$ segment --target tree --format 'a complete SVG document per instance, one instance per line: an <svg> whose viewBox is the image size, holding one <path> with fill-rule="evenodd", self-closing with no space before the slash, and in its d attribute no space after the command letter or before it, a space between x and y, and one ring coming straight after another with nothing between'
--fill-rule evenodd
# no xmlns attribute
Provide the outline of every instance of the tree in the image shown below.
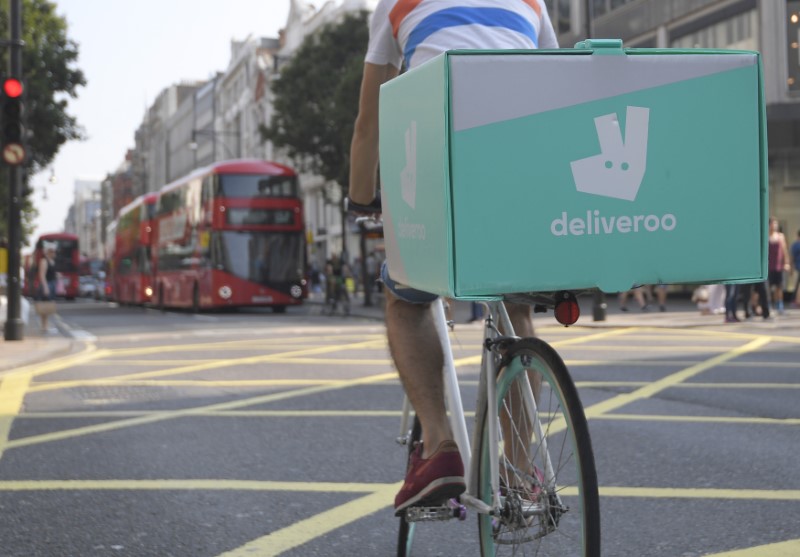
<svg viewBox="0 0 800 557"><path fill-rule="evenodd" d="M271 140L275 146L285 148L298 169L320 175L343 186L348 184L350 142L358 109L359 91L364 58L368 42L368 11L349 13L341 22L329 24L313 35L309 35L280 73L280 78L273 82L274 114L269 126L261 129L264 140Z"/></svg>
<svg viewBox="0 0 800 557"><path fill-rule="evenodd" d="M42 170L52 162L61 146L68 141L83 139L84 134L75 117L68 114L68 98L77 98L77 88L86 84L83 72L75 67L78 57L78 45L67 37L67 21L55 13L56 5L48 0L22 0L22 35L25 45L22 51L23 79L25 83L25 120L28 136L26 141L28 156L24 166L24 176L30 176ZM29 198L31 192L27 191L23 205L23 245L36 212ZM0 171L0 207L6 208L8 196L7 172ZM9 34L9 13L3 9L0 13L0 37L7 38ZM0 210L0 237L7 235L7 214ZM3 49L2 73L6 73L8 66L9 47Z"/></svg>

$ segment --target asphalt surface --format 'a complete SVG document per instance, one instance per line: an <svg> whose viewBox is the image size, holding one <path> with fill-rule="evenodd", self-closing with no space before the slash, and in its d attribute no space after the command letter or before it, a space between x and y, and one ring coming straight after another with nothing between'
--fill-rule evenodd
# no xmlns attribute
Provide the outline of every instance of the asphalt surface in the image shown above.
<svg viewBox="0 0 800 557"><path fill-rule="evenodd" d="M279 316L266 311L198 315L127 308L85 301L59 306L59 337L43 339L70 346L54 357L21 359L3 372L0 395L0 556L286 556L394 555L397 525L390 505L404 470L404 449L396 445L401 394L387 351L379 308L353 309L354 316L324 316L314 303ZM577 327L557 327L551 317L537 317L538 334L560 351L577 382L590 423L601 489L603 556L780 557L800 554L800 479L795 456L800 425L797 396L800 385L800 310L774 320L725 325L720 316L702 316L686 301L672 300L667 312L620 312L612 299L607 322L595 323L584 317ZM419 525L413 555L478 555L475 517L462 522ZM469 307L457 303L453 344L467 413L474 407L480 326L466 323Z"/></svg>

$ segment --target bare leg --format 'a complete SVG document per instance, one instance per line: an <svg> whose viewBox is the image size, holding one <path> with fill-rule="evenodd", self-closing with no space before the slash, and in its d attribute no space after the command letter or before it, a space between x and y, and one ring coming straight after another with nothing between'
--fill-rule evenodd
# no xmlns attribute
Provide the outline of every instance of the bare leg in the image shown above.
<svg viewBox="0 0 800 557"><path fill-rule="evenodd" d="M506 411L500 411L500 419L503 438L507 441L504 445L504 451L507 459L517 468L525 472L530 473L528 461L528 444L522 445L516 441L521 439L528 440L532 438L532 426L525 411L521 387L518 382L514 382L505 397ZM524 338L534 336L534 328L531 316L531 309L529 305L505 303L516 336ZM529 371L528 376L535 398L538 400L542 379L541 374ZM508 419L511 415L514 424Z"/></svg>
<svg viewBox="0 0 800 557"><path fill-rule="evenodd" d="M535 333L531 313L531 306L524 304L515 304L506 302L505 305L514 329L516 336L523 338L534 337ZM541 383L541 376L537 373L530 372L529 377L534 392L534 396L538 399Z"/></svg>
<svg viewBox="0 0 800 557"><path fill-rule="evenodd" d="M645 296L641 288L638 288L633 290L634 297L638 304L640 309L643 309L647 304L646 299L645 301Z"/></svg>
<svg viewBox="0 0 800 557"><path fill-rule="evenodd" d="M660 308L665 308L667 299L667 289L660 285L656 287L656 294Z"/></svg>
<svg viewBox="0 0 800 557"><path fill-rule="evenodd" d="M430 305L414 304L399 300L386 288L386 318L387 334L391 353L407 395L422 425L423 445L423 458L427 458L437 449L441 442L454 439L447 416L444 399L443 372L444 359L442 348L437 335Z"/></svg>
<svg viewBox="0 0 800 557"><path fill-rule="evenodd" d="M534 336L534 329L531 314L531 306L524 304L517 304L506 302L505 305L507 311L516 335L523 338Z"/></svg>

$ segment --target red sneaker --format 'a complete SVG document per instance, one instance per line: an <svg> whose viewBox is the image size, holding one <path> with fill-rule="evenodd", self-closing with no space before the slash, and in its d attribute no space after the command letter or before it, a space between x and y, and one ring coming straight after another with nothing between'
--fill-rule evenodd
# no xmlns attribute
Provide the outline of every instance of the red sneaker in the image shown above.
<svg viewBox="0 0 800 557"><path fill-rule="evenodd" d="M466 490L463 463L455 441L444 441L428 459L421 458L423 444L419 444L411 454L404 484L395 499L396 516L401 516L407 507L416 506L438 506L450 499L458 496Z"/></svg>

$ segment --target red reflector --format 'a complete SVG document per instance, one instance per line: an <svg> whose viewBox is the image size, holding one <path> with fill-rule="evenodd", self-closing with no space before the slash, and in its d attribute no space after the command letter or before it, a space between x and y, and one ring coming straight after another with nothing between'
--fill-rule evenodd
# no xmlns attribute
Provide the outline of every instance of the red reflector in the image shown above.
<svg viewBox="0 0 800 557"><path fill-rule="evenodd" d="M557 321L566 326L574 324L578 319L580 315L580 308L576 299L570 298L557 303L554 309L554 314Z"/></svg>

